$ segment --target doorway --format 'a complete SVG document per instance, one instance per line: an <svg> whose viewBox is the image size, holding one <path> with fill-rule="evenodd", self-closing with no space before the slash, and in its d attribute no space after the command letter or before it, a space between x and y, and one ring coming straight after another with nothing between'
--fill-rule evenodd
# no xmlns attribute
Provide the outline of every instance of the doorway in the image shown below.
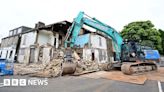
<svg viewBox="0 0 164 92"><path fill-rule="evenodd" d="M29 63L34 63L35 57L35 48L30 48L30 59Z"/></svg>

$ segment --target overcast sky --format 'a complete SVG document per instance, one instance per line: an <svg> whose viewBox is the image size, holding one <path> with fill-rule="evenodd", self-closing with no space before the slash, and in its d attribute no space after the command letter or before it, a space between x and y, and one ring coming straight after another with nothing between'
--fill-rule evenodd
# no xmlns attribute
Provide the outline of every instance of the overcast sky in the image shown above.
<svg viewBox="0 0 164 92"><path fill-rule="evenodd" d="M129 22L141 20L150 20L154 23L156 28L164 29L164 0L1 0L0 3L0 39L7 36L10 30L23 25L26 26L31 27L33 28L38 21L41 21L45 23L45 24L49 24L54 23L60 21L67 20L71 22L72 22L73 18L75 18L79 12L79 11L83 11L87 14L98 19L103 22L113 27L118 31L122 30L124 25L128 24Z"/></svg>

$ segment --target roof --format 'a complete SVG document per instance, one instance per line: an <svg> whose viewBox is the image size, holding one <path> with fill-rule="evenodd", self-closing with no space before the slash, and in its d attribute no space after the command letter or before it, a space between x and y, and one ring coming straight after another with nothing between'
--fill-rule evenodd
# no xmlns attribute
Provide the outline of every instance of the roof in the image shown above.
<svg viewBox="0 0 164 92"><path fill-rule="evenodd" d="M64 20L66 21L62 21L51 24L47 25L43 27L38 28L38 30L40 30L44 29L49 30L55 32L61 32L65 34L67 33L67 29L71 26L72 23L68 21Z"/></svg>
<svg viewBox="0 0 164 92"><path fill-rule="evenodd" d="M56 29L61 29L63 27L64 29L66 25L67 27L68 28L72 23L65 20L66 21L62 21L58 22L52 24L46 25L43 27L37 28L39 29L32 28L28 30L22 32L21 34L23 34L35 31L44 29L48 29L51 30L53 26L54 28L55 26L56 31L58 30ZM8 38L13 36L9 36L2 39ZM18 33L17 35L13 35L15 36L19 35ZM24 27L26 26L22 26L20 27ZM18 28L20 28L19 26ZM16 27L15 29L17 29ZM53 31L55 31L54 29ZM59 26L61 27L58 27ZM13 30L14 30L14 29L13 28Z"/></svg>
<svg viewBox="0 0 164 92"><path fill-rule="evenodd" d="M11 30L8 31L12 31L20 28L25 28L27 30L32 29L32 28L25 26L22 26L15 28Z"/></svg>
<svg viewBox="0 0 164 92"><path fill-rule="evenodd" d="M47 25L43 27L38 28L40 29L49 28L55 25L71 25L72 23L68 21L64 20L64 21L57 22L52 24Z"/></svg>
<svg viewBox="0 0 164 92"><path fill-rule="evenodd" d="M32 29L32 28L24 26L20 26L20 27L15 28L11 30L8 31L12 31L20 28L22 28L22 32L14 35L8 36L1 39L11 38L10 37L18 36L24 32Z"/></svg>

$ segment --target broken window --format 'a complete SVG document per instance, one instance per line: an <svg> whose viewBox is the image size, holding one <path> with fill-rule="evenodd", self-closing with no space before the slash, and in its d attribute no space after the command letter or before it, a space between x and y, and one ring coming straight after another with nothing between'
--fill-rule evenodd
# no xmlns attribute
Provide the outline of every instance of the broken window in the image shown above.
<svg viewBox="0 0 164 92"><path fill-rule="evenodd" d="M10 51L9 59L10 58L12 57L13 51Z"/></svg>
<svg viewBox="0 0 164 92"><path fill-rule="evenodd" d="M0 57L2 56L2 52L1 50Z"/></svg>
<svg viewBox="0 0 164 92"><path fill-rule="evenodd" d="M7 50L6 57L7 59L8 53L8 52Z"/></svg>
<svg viewBox="0 0 164 92"><path fill-rule="evenodd" d="M56 46L56 38L55 36L54 42L54 46Z"/></svg>
<svg viewBox="0 0 164 92"><path fill-rule="evenodd" d="M59 35L59 44L61 47L62 43L62 37L63 36Z"/></svg>

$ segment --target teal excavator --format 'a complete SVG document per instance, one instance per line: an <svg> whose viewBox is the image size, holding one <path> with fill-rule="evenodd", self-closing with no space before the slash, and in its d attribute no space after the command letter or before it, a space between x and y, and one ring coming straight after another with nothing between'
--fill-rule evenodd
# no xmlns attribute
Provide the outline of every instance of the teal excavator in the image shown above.
<svg viewBox="0 0 164 92"><path fill-rule="evenodd" d="M160 57L158 50L145 50L141 49L141 46L139 41L129 40L131 39L125 39L125 41L115 29L108 25L103 23L95 18L93 18L87 15L83 12L80 12L76 18L74 20L71 27L68 30L65 39L65 48L70 48L74 47L76 39L78 36L81 30L83 25L86 25L95 29L98 31L99 31L108 37L110 37L112 40L115 53L114 56L115 60L112 62L108 62L110 67L120 67L122 72L126 74L131 74L138 73L142 72L153 71L157 70L157 64L153 61L158 61Z"/></svg>

